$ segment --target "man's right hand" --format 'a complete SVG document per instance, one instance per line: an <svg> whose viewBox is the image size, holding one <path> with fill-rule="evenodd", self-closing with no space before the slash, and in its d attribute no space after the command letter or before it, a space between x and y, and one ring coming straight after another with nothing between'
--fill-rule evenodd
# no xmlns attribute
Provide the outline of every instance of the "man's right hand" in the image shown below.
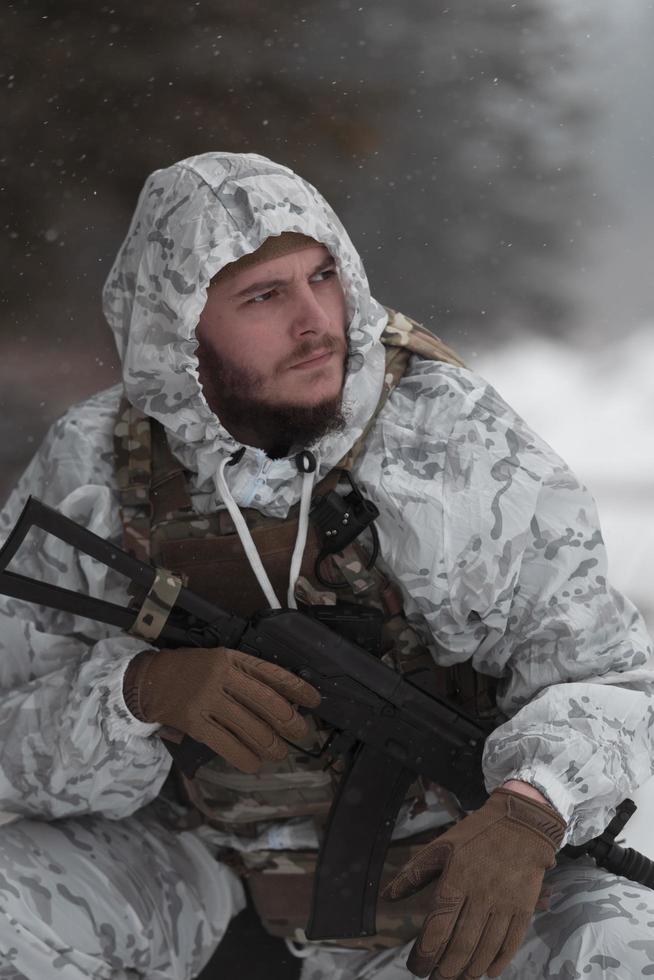
<svg viewBox="0 0 654 980"><path fill-rule="evenodd" d="M293 705L315 708L320 702L320 694L315 688L283 668L236 650L219 647L214 649L188 648L142 652L131 661L125 674L123 689L127 706L139 720L169 726L208 746L236 768L245 773L256 773L264 760L282 760L289 751L283 739L298 741L308 734L307 723Z"/></svg>

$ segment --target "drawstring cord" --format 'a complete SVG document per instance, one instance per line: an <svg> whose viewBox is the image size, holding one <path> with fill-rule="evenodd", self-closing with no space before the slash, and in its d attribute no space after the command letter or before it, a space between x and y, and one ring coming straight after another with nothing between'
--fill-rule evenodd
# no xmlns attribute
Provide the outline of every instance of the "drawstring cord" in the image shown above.
<svg viewBox="0 0 654 980"><path fill-rule="evenodd" d="M220 493L233 521L251 567L261 588L265 595L271 609L280 609L281 605L276 595L264 568L249 530L227 485L224 474L225 467L230 464L231 460L226 458L221 463L218 469L217 480Z"/></svg>
<svg viewBox="0 0 654 980"><path fill-rule="evenodd" d="M243 449L230 458L224 458L218 469L217 480L219 490L241 540L246 556L271 609L278 609L282 608L259 555L248 527L229 489L224 475L225 467L237 463L243 455ZM295 609L297 605L294 593L308 534L309 514L317 461L310 451L303 451L295 457L297 468L303 475L298 530L291 563L287 596L288 607Z"/></svg>
<svg viewBox="0 0 654 980"><path fill-rule="evenodd" d="M297 468L303 475L299 514L298 530L290 569L287 602L289 608L296 609L295 588L299 575L308 533L309 516L316 466L316 459L310 451L303 451L295 457Z"/></svg>

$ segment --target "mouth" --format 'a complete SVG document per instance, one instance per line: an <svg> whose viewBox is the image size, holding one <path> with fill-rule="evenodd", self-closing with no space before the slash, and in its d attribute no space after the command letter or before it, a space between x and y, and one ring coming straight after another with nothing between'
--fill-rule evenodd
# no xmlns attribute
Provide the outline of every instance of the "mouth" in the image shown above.
<svg viewBox="0 0 654 980"><path fill-rule="evenodd" d="M307 358L290 366L290 370L297 370L310 369L321 366L326 363L333 356L334 352L333 350L322 350L314 353Z"/></svg>

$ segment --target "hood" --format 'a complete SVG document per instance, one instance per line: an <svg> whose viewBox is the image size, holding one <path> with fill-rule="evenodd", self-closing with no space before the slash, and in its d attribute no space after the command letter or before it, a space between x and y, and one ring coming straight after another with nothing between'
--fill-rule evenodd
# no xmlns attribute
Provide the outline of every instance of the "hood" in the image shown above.
<svg viewBox="0 0 654 980"><path fill-rule="evenodd" d="M224 265L258 249L269 236L291 231L303 233L324 244L333 256L346 299L350 356L343 394L343 408L349 423L344 432L328 435L310 447L317 459L317 478L322 478L356 441L376 407L384 376L384 351L379 339L386 321L386 311L371 297L363 265L338 217L317 190L291 170L260 155L214 152L192 157L150 174L140 195L130 228L108 277L103 292L104 313L113 332L122 364L123 380L130 403L165 426L172 451L192 474L196 507L205 513L222 505L216 474L223 459L241 448L207 404L199 382L195 332L210 281ZM247 446L237 466L230 467L230 489L239 506L252 506L272 516L284 517L300 495L301 480L293 458L270 460L263 450Z"/></svg>

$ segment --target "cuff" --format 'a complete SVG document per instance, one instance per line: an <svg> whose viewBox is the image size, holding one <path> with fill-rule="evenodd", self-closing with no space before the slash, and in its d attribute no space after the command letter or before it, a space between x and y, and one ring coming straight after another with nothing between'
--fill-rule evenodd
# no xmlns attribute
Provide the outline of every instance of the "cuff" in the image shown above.
<svg viewBox="0 0 654 980"><path fill-rule="evenodd" d="M547 767L535 765L525 765L520 768L505 774L499 779L495 774L492 780L486 779L486 788L489 793L499 788L506 782L513 779L522 781L531 785L541 793L566 822L567 826L562 846L566 843L572 834L574 827L574 817L575 803L567 788L551 774Z"/></svg>
<svg viewBox="0 0 654 980"><path fill-rule="evenodd" d="M121 741L136 736L146 738L157 732L162 726L158 723L149 723L138 720L132 713L127 706L123 692L124 677L132 658L145 649L154 649L149 647L144 647L140 640L139 648L133 651L131 655L114 667L106 676L103 681L106 711L104 719L107 735L111 740Z"/></svg>

